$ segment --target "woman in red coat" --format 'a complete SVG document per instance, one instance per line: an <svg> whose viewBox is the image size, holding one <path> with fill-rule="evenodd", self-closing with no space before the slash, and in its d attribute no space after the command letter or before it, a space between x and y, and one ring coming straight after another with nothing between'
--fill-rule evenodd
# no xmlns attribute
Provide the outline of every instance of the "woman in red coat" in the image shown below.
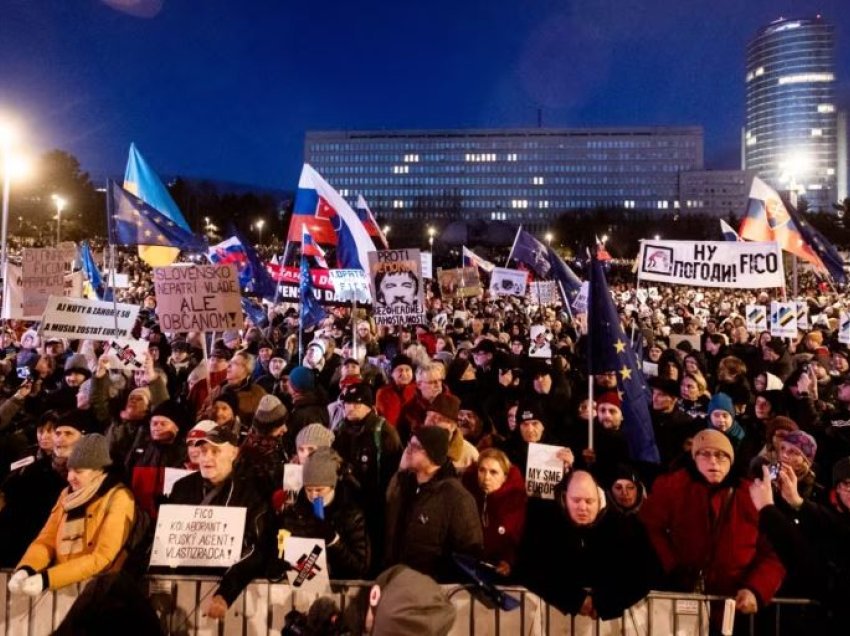
<svg viewBox="0 0 850 636"><path fill-rule="evenodd" d="M378 414L382 416L393 426L397 426L402 407L416 396L416 386L413 382L413 369L414 365L410 357L400 354L391 359L391 381L377 390L375 408Z"/></svg>
<svg viewBox="0 0 850 636"><path fill-rule="evenodd" d="M495 565L498 572L504 576L509 576L515 563L518 548L525 525L527 497L523 479L516 466L512 466L504 452L491 448L481 452L477 463L464 472L462 480L465 486L475 498L483 528L484 546L484 560Z"/></svg>
<svg viewBox="0 0 850 636"><path fill-rule="evenodd" d="M735 598L738 613L751 614L770 602L782 582L785 570L758 526L758 514L749 496L749 480L741 480L730 473L734 459L734 452L728 438L717 430L709 429L698 432L692 443L692 462L677 471L658 477L648 498L638 514L644 524L672 589L677 591L698 592Z"/></svg>

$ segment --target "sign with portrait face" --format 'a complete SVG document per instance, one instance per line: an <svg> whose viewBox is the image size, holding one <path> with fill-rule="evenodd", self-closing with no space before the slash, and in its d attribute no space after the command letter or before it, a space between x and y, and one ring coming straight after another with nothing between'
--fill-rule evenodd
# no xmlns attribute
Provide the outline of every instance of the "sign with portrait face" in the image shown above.
<svg viewBox="0 0 850 636"><path fill-rule="evenodd" d="M425 323L425 300L420 251L416 249L398 249L369 252L369 263L373 301L373 315L376 325L401 325Z"/></svg>

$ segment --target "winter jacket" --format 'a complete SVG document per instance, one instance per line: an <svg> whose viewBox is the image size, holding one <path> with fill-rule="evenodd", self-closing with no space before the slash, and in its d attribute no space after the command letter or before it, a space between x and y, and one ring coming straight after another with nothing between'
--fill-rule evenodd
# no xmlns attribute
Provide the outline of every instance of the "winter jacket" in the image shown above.
<svg viewBox="0 0 850 636"><path fill-rule="evenodd" d="M208 415L212 415L211 410L211 406L219 395L226 394L235 394L238 401L238 411L236 414L242 422L251 422L261 399L267 393L264 389L258 385L251 382L249 378L240 384L235 386L224 383L213 389L210 397L208 400Z"/></svg>
<svg viewBox="0 0 850 636"><path fill-rule="evenodd" d="M645 526L671 586L678 591L694 592L701 584L705 593L735 597L739 589L747 588L754 593L761 607L770 602L783 580L785 570L758 526L758 516L749 494L749 481L729 478L717 486L710 486L690 461L686 467L658 477L649 496L639 512L639 517Z"/></svg>
<svg viewBox="0 0 850 636"><path fill-rule="evenodd" d="M652 411L652 419L656 442L660 455L662 466L669 466L682 454L686 440L692 437L703 427L700 422L695 420L676 408L671 413Z"/></svg>
<svg viewBox="0 0 850 636"><path fill-rule="evenodd" d="M363 579L369 570L370 560L370 545L364 516L360 507L346 497L344 489L337 489L333 501L324 508L325 519L321 520L315 516L312 505L302 489L298 496L294 505L284 509L277 523L278 527L289 531L296 537L322 538L327 540L328 534L335 534L337 539L326 543L329 574L332 579Z"/></svg>
<svg viewBox="0 0 850 636"><path fill-rule="evenodd" d="M298 394L294 397L287 422L287 430L284 437L285 448L290 455L295 455L295 440L299 432L306 426L313 423L320 423L329 428L330 422L326 396L321 391L310 391Z"/></svg>
<svg viewBox="0 0 850 636"><path fill-rule="evenodd" d="M525 528L527 497L523 478L516 466L511 466L504 484L493 493L485 494L479 485L477 464L473 464L463 475L462 483L474 497L483 529L483 557L486 562L496 565L503 561L513 567L516 561L518 548Z"/></svg>
<svg viewBox="0 0 850 636"><path fill-rule="evenodd" d="M150 440L144 445L135 448L129 455L128 464L131 486L136 502L153 519L157 518L159 504L163 502L163 490L166 468L184 468L187 458L187 449L183 440L179 439L167 445Z"/></svg>
<svg viewBox="0 0 850 636"><path fill-rule="evenodd" d="M58 589L90 578L98 574L118 571L123 563L122 549L128 537L135 518L135 508L132 494L113 473L108 475L96 494L87 503L66 513L61 503L69 491L66 487L61 493L46 523L18 564L17 569L26 568L33 574L41 572L45 578L45 588ZM75 541L62 541L66 525L72 520L85 518L84 534Z"/></svg>
<svg viewBox="0 0 850 636"><path fill-rule="evenodd" d="M417 391L416 384L412 382L402 387L398 387L393 381L383 386L377 391L376 398L375 409L378 414L382 416L393 426L397 426L403 406L415 396Z"/></svg>
<svg viewBox="0 0 850 636"><path fill-rule="evenodd" d="M427 482L419 484L414 473L400 470L393 478L387 490L386 538L387 552L385 563L387 567L400 563L406 565L441 582L455 582L459 580L452 557L455 553L480 558L483 553L483 536L481 523L473 496L461 485L449 460Z"/></svg>

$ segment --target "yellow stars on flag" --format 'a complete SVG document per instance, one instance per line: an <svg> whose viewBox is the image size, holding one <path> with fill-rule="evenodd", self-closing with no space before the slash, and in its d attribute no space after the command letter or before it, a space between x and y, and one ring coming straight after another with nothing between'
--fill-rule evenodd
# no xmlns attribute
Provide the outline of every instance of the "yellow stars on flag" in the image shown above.
<svg viewBox="0 0 850 636"><path fill-rule="evenodd" d="M626 346L625 344L622 340L618 339L614 344L615 349L618 354L624 352Z"/></svg>
<svg viewBox="0 0 850 636"><path fill-rule="evenodd" d="M630 369L625 365L623 365L622 370L621 368L619 372L623 380L627 380L631 379L632 370Z"/></svg>

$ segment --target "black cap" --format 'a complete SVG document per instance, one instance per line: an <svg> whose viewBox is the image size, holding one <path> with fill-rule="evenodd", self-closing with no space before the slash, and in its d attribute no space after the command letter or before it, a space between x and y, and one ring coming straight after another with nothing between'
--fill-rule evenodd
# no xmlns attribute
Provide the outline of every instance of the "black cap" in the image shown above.
<svg viewBox="0 0 850 636"><path fill-rule="evenodd" d="M354 403L365 404L371 407L374 403L374 398L371 389L363 382L346 386L340 394L340 400L344 403Z"/></svg>
<svg viewBox="0 0 850 636"><path fill-rule="evenodd" d="M680 392L679 384L673 380L660 377L654 377L649 379L648 383L651 388L658 390L674 398L679 398Z"/></svg>

